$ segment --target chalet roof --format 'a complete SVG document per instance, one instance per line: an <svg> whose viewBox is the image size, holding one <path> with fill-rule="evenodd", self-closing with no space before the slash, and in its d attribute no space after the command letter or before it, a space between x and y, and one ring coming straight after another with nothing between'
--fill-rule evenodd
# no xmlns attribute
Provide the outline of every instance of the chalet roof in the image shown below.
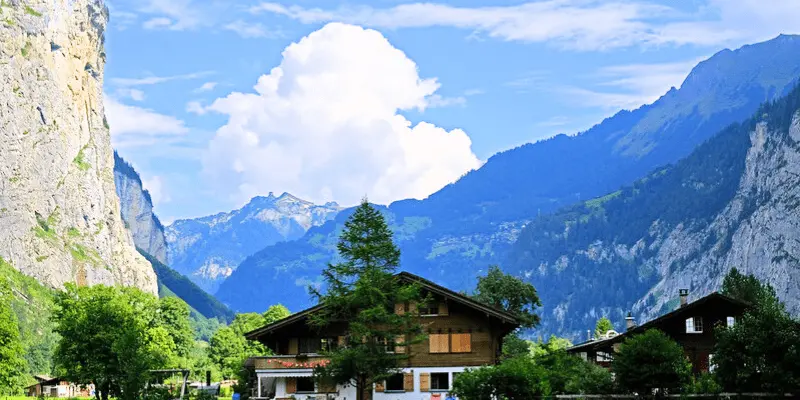
<svg viewBox="0 0 800 400"><path fill-rule="evenodd" d="M423 289L431 293L436 294L450 300L485 313L502 321L514 325L519 325L519 321L517 317L510 313L485 304L414 274L406 272L401 272L395 275L401 280L410 283L417 284ZM246 339L254 340L262 335L279 329L283 327L305 319L309 315L324 307L324 304L320 304L291 315L290 316L252 331L245 334Z"/></svg>
<svg viewBox="0 0 800 400"><path fill-rule="evenodd" d="M716 292L710 294L686 305L626 331L617 336L608 339L587 341L568 348L567 352L578 352L606 347L623 340L628 337L635 334L642 333L649 329L658 327L665 322L674 318L681 318L697 309L711 302L725 302L743 308L748 308L750 304L723 294Z"/></svg>

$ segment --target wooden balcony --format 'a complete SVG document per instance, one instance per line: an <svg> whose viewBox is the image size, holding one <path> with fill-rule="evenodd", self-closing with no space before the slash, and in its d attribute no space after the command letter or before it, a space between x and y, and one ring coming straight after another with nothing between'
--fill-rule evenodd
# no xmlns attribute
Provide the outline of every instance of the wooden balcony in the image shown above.
<svg viewBox="0 0 800 400"><path fill-rule="evenodd" d="M252 357L247 361L253 365L255 370L286 370L309 369L313 369L319 366L323 366L329 363L329 358L316 354L309 354L305 355L283 355L256 357Z"/></svg>

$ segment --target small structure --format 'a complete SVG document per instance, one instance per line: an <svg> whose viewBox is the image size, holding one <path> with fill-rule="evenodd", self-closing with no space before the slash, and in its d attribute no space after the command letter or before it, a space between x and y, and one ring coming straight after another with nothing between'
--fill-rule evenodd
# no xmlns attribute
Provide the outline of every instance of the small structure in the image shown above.
<svg viewBox="0 0 800 400"><path fill-rule="evenodd" d="M455 377L467 368L495 364L500 360L502 338L519 326L519 320L513 315L482 303L410 273L403 272L397 275L401 284L416 284L433 299L429 304L396 304L394 312L399 314L410 313L418 315L429 336L423 343L401 346L395 344L405 342L405 338L399 337L386 345L387 352L405 353L410 357L402 363L399 373L373 387L373 400L388 400L444 399L446 393L450 391ZM255 399L356 399L356 389L351 386L318 385L312 377L314 368L329 362L320 352L342 345L349 328L346 322L338 323L321 330L311 328L307 323L309 316L325 306L318 305L245 334L249 340L257 340L271 349L275 355L266 357L250 357L245 366L252 372L253 380L249 383Z"/></svg>
<svg viewBox="0 0 800 400"><path fill-rule="evenodd" d="M637 327L634 319L629 313L626 319L626 332L619 334L611 333L595 340L590 340L567 349L569 353L576 354L585 359L609 368L613 360L613 354L619 349L619 345L627 338L650 329L659 329L682 346L692 365L694 374L709 371L713 358L713 350L716 342L714 330L717 325L732 326L750 305L743 302L716 292L688 304L688 290L681 288L679 308Z"/></svg>
<svg viewBox="0 0 800 400"><path fill-rule="evenodd" d="M84 386L69 382L61 378L52 378L42 375L38 375L34 377L38 382L27 387L26 392L29 397L40 397L38 396L49 397L68 398L77 397L89 397L93 395L94 388L93 385Z"/></svg>

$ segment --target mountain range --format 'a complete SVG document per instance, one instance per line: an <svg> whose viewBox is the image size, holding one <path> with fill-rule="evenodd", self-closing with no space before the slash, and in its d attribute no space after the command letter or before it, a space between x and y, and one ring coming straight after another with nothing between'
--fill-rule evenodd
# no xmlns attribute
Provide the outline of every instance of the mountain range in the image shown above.
<svg viewBox="0 0 800 400"><path fill-rule="evenodd" d="M767 42L719 52L693 69L679 89L673 88L654 103L632 111L622 111L586 131L574 136L563 135L500 153L490 158L484 166L423 200L398 201L382 209L391 224L402 252L402 268L460 290L471 290L476 277L491 264L498 263L537 285L547 305L543 311L543 331L572 330L572 326L560 325L566 311L559 296L581 296L582 288L564 284L563 288L538 279L530 271L538 267L519 255L525 253L523 241L517 242L518 237L529 238L539 220L564 207L606 195L696 151L708 150L707 146L698 146L731 124L741 122L752 116L762 103L775 100L789 93L800 76L800 37L783 35ZM352 210L342 210L333 221L311 229L299 240L274 244L247 258L216 292L220 300L239 311L260 311L270 304L281 302L295 310L311 303L305 287L319 284L319 271L334 257L337 235ZM633 306L636 291L649 291L660 279L653 273L650 281L630 280L620 284L620 290L631 290L631 295L619 296L603 309L596 307L594 314L611 314L619 322L620 312ZM604 279L628 279L622 272L610 270ZM658 304L674 294L653 291ZM583 325L583 315L578 314L574 326ZM640 305L636 310L644 316L646 307ZM729 143L717 142L724 152ZM562 293L551 297L548 291Z"/></svg>

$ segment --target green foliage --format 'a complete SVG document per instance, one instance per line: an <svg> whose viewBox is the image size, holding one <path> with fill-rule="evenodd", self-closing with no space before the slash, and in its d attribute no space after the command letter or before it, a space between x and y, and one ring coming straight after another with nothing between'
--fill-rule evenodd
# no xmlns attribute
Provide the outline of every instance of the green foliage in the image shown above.
<svg viewBox="0 0 800 400"><path fill-rule="evenodd" d="M26 14L36 17L41 17L42 15L41 13L26 5L25 7L24 5L24 10Z"/></svg>
<svg viewBox="0 0 800 400"><path fill-rule="evenodd" d="M25 43L25 44L21 49L21 55L26 58L29 56L31 49L32 45L29 41Z"/></svg>
<svg viewBox="0 0 800 400"><path fill-rule="evenodd" d="M547 370L542 366L537 364L529 357L516 357L507 360L499 365L469 369L458 375L453 385L453 392L462 400L480 400L493 399L504 400L528 400L536 397L550 394L550 389L547 383Z"/></svg>
<svg viewBox="0 0 800 400"><path fill-rule="evenodd" d="M73 160L73 163L77 166L79 170L83 171L87 171L91 166L85 159L84 151L88 148L88 144L81 148L76 156Z"/></svg>
<svg viewBox="0 0 800 400"><path fill-rule="evenodd" d="M564 350L572 346L571 341L565 338L557 337L555 335L551 335L547 342L544 342L540 339L531 345L531 355L536 358L542 357L553 352Z"/></svg>
<svg viewBox="0 0 800 400"><path fill-rule="evenodd" d="M800 323L788 314L783 304L778 300L774 290L770 285L761 282L752 275L745 276L733 268L725 278L723 284L723 293L748 301L753 305L742 317L736 320L733 327L719 326L716 332L717 340L714 355L718 380L725 390L741 392L765 392L782 393L796 391L800 384Z"/></svg>
<svg viewBox="0 0 800 400"><path fill-rule="evenodd" d="M174 297L166 297L159 300L159 324L166 328L173 341L174 346L171 351L179 358L174 366L184 365L194 345L194 335L190 321L190 315L189 306L181 299Z"/></svg>
<svg viewBox="0 0 800 400"><path fill-rule="evenodd" d="M714 374L705 372L697 376L692 376L690 382L684 387L683 392L687 394L718 394L722 392L722 388L717 381L716 375Z"/></svg>
<svg viewBox="0 0 800 400"><path fill-rule="evenodd" d="M158 299L135 288L108 287L101 285L80 288L68 283L65 290L56 296L56 309L53 317L56 323L56 330L61 336L55 352L56 365L63 371L64 377L79 384L95 383L96 389L104 400L109 396L118 396L124 400L137 399L149 378L148 370L168 367L176 358L176 339L172 335L177 326L184 326L183 322L171 321L167 325L161 315L161 306ZM169 304L165 309L169 310L170 318L189 318Z"/></svg>
<svg viewBox="0 0 800 400"><path fill-rule="evenodd" d="M11 292L11 287L5 279L0 276L0 394L14 394L20 392L24 383L24 375L26 367L26 361L23 355L23 347L20 335L17 318L11 306L11 299L13 295Z"/></svg>
<svg viewBox="0 0 800 400"><path fill-rule="evenodd" d="M532 348L532 344L530 341L523 339L518 335L512 332L503 338L502 349L502 358L506 359L514 357L523 356L527 357L531 355Z"/></svg>
<svg viewBox="0 0 800 400"><path fill-rule="evenodd" d="M599 337L605 334L610 330L614 329L613 325L610 320L606 317L601 317L597 322L595 332L595 337Z"/></svg>
<svg viewBox="0 0 800 400"><path fill-rule="evenodd" d="M514 276L503 273L498 266L491 266L486 276L478 278L476 292L473 297L478 301L509 312L516 316L521 322L522 328L532 328L539 324L540 318L535 312L536 308L541 306L541 302L533 285L529 284Z"/></svg>
<svg viewBox="0 0 800 400"><path fill-rule="evenodd" d="M209 343L208 354L211 361L217 366L223 377L228 378L235 377L241 370L244 362L248 357L266 355L271 354L268 348L257 342L245 339L244 335L248 332L289 316L290 312L283 305L273 305L263 314L253 313L237 314L230 326L221 328L214 333Z"/></svg>
<svg viewBox="0 0 800 400"><path fill-rule="evenodd" d="M659 389L667 392L680 388L689 382L691 366L686 358L682 347L661 331L654 329L650 329L643 333L628 338L621 344L612 364L612 369L616 376L617 382L621 389L637 393L641 395L651 395L654 389Z"/></svg>
<svg viewBox="0 0 800 400"><path fill-rule="evenodd" d="M312 292L324 307L310 316L310 325L321 329L335 322L347 321L348 326L344 346L329 352L331 363L315 370L315 377L319 380L355 386L366 398L370 398L372 384L387 377L397 370L400 361L406 359L408 355L387 352L384 344L394 342L399 337L403 338L401 344L407 346L420 341L424 338L421 326L414 312L398 314L394 312L395 304L418 303L422 300L419 288L414 285L401 285L395 276L401 254L393 241L392 233L381 213L370 205L365 199L347 221L339 239L337 247L342 262L329 265L323 272L327 292L323 293L313 288Z"/></svg>

